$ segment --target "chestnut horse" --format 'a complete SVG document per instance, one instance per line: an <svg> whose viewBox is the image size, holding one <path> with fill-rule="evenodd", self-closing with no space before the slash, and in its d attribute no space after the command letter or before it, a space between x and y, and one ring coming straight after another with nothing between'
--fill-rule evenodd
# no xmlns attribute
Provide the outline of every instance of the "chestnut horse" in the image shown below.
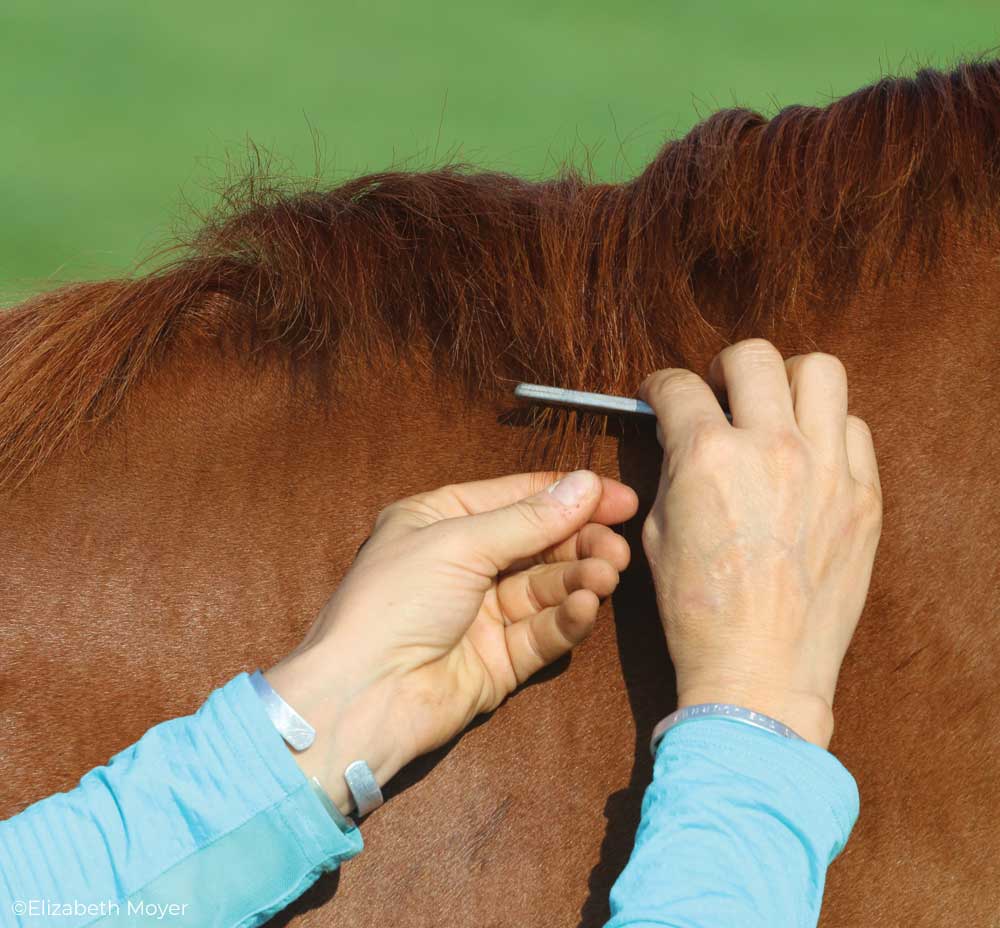
<svg viewBox="0 0 1000 928"><path fill-rule="evenodd" d="M639 535L662 462L651 424L516 407L510 389L519 379L631 396L649 371L671 365L703 369L724 344L757 334L787 354L821 350L839 355L850 373L851 409L873 427L885 499L885 524L869 600L840 680L833 749L859 781L863 809L849 846L829 872L824 927L1000 924L1000 834L991 815L1000 799L1000 429L1000 61L882 81L823 108L790 107L769 120L746 110L721 111L663 149L638 178L620 185L590 184L571 174L542 184L454 169L366 176L333 190L284 193L248 184L178 257L146 276L66 287L34 298L0 316L0 647L0 816L75 782L160 720L192 712L212 689L240 671L269 665L293 647L349 566L381 506L418 490L522 470L588 466L634 485L643 505L624 530L634 558L590 641L452 744L399 774L387 805L364 822L365 852L274 920L277 925L598 926L606 916L609 887L627 860L651 766L647 742L653 723L672 708L673 682Z"/></svg>

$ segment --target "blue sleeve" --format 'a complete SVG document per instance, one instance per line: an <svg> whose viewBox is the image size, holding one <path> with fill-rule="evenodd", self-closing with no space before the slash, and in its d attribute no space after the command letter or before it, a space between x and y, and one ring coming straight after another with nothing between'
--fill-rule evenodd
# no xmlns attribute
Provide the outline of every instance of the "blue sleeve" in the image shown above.
<svg viewBox="0 0 1000 928"><path fill-rule="evenodd" d="M90 770L73 790L46 797L0 825L0 924L31 928L126 925L153 923L217 926L257 926L303 893L320 875L361 851L362 841L357 828L344 835L334 823L267 716L245 672L212 693L196 714L155 725L136 743L113 757L107 765Z"/></svg>
<svg viewBox="0 0 1000 928"><path fill-rule="evenodd" d="M833 755L811 743L790 739L728 719L705 718L686 721L669 730L658 747L652 782L644 796L640 824L631 858L612 889L609 928L708 928L736 925L746 928L816 928L827 868L844 846L859 812L859 799L855 780Z"/></svg>

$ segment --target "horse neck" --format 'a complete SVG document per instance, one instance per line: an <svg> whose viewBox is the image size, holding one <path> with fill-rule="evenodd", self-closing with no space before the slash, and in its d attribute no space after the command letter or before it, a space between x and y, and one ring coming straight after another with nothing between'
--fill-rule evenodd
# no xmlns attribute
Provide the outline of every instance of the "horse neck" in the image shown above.
<svg viewBox="0 0 1000 928"><path fill-rule="evenodd" d="M0 548L8 581L0 589L5 741L1 816L74 780L161 719L192 711L209 690L240 670L267 665L294 645L349 565L383 504L421 489L523 469L524 429L504 419L510 401L469 395L428 372L436 363L418 351L411 362L377 371L339 361L335 394L275 363L253 364L206 349L179 351L139 387L113 424L39 470L27 485L1 499ZM993 667L980 658L1000 647L1000 628L984 618L1000 613L995 572L998 527L990 496L1000 464L1000 433L987 427L1000 411L1000 383L994 372L1000 278L989 243L957 239L932 274L905 260L887 285L863 289L835 312L816 307L795 331L780 322L767 332L730 327L732 339L761 333L787 353L828 350L843 358L851 378L851 406L875 431L887 514L868 607L841 677L836 748L868 797L901 787L920 798L927 783L952 784L948 814L971 822L993 798L993 787L974 771L997 756ZM424 893L373 878L379 863L360 860L334 905L305 917L312 925L371 920L371 911L410 911L413 924L445 923L462 903L465 923L488 923L511 905L507 878L484 881L482 865L500 842L539 863L539 897L520 897L512 922L573 924L585 899L585 921L599 923L606 914L606 891L627 855L649 764L643 741L658 715L669 709L669 675L636 527L656 493L661 457L649 435L603 440L595 469L625 479L639 491L643 507L629 531L634 564L609 610L566 672L513 698L487 727L470 732L441 769L387 806L366 833L375 844L424 849L405 863ZM864 868L891 834L893 860L912 858L942 842L939 802L877 804L861 822L849 855L831 872L826 910L831 924L853 924ZM948 836L964 876L943 886L905 876L882 883L879 899L904 911L968 910L976 896L964 878L1000 852L1000 840L982 831L968 847ZM922 707L954 705L957 680L962 726L949 728L948 751L930 749ZM427 835L427 812L462 807L461 820L438 836ZM716 319L735 323L740 307L722 301ZM705 356L662 359L704 371ZM594 813L609 795L610 831Z"/></svg>
<svg viewBox="0 0 1000 928"><path fill-rule="evenodd" d="M390 367L378 374L340 362L335 388L279 360L252 364L231 354L187 348L176 352L140 385L111 425L99 427L0 500L0 553L8 580L0 588L0 634L9 668L3 678L5 716L23 736L9 741L1 816L55 789L70 787L83 770L132 742L157 720L192 711L210 689L239 671L267 665L292 649L352 561L381 507L400 497L449 482L484 478L518 469L527 429L501 422L510 400L471 403L464 391L428 374L426 358ZM40 722L27 720L42 696L63 708ZM54 763L43 745L56 736L72 747ZM95 691L95 673L105 681Z"/></svg>

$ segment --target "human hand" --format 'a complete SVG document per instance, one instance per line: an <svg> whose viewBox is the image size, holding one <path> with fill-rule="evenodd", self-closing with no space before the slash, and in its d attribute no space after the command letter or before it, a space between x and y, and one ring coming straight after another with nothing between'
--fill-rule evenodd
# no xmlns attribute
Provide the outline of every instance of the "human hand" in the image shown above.
<svg viewBox="0 0 1000 928"><path fill-rule="evenodd" d="M727 347L711 362L707 383L691 371L666 368L647 377L638 394L655 409L664 461L658 493L641 533L677 678L679 707L708 702L735 703L779 719L803 737L825 748L832 737L834 692L840 667L865 602L881 526L881 490L871 435L864 422L847 414L847 380L843 364L833 356L817 353L783 360L772 344L755 338ZM734 423L729 426L714 391L727 396Z"/></svg>
<svg viewBox="0 0 1000 928"><path fill-rule="evenodd" d="M351 807L342 771L353 760L366 759L380 785L415 757L447 742L478 714L495 709L516 686L583 640L592 630L601 599L612 593L631 556L627 542L609 527L634 516L639 502L633 490L617 481L580 470L550 486L560 473L528 473L449 486L396 501L381 511L356 560L297 650L264 674L274 689L318 730L315 744L295 757L308 776L316 775L343 812Z"/></svg>

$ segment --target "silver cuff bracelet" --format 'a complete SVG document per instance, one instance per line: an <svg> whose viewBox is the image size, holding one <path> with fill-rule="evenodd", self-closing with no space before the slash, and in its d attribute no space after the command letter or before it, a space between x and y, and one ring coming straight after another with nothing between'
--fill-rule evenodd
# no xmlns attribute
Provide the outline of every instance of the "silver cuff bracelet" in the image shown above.
<svg viewBox="0 0 1000 928"><path fill-rule="evenodd" d="M728 718L790 739L803 740L799 735L778 720L746 708L730 704L707 703L690 706L679 709L662 719L654 728L650 743L651 752L655 758L657 748L663 737L669 729L683 722L699 718Z"/></svg>
<svg viewBox="0 0 1000 928"><path fill-rule="evenodd" d="M371 770L365 761L361 760L352 763L345 769L344 776L355 804L358 817L363 817L384 803L383 795Z"/></svg>
<svg viewBox="0 0 1000 928"><path fill-rule="evenodd" d="M314 792L319 800L342 833L346 835L358 827L357 822L341 813L316 776L309 778Z"/></svg>
<svg viewBox="0 0 1000 928"><path fill-rule="evenodd" d="M314 728L272 688L259 669L249 677L251 685L262 701L269 718L288 745L298 751L306 750L314 742L316 733Z"/></svg>
<svg viewBox="0 0 1000 928"><path fill-rule="evenodd" d="M259 669L249 677L252 687L259 697L270 720L285 742L297 751L306 750L315 742L316 730L272 688ZM363 817L383 804L383 795L371 770L363 759L350 764L344 772L345 780L356 807L358 816ZM352 819L341 814L316 777L312 777L310 782L317 795L342 832L346 832L358 826Z"/></svg>

